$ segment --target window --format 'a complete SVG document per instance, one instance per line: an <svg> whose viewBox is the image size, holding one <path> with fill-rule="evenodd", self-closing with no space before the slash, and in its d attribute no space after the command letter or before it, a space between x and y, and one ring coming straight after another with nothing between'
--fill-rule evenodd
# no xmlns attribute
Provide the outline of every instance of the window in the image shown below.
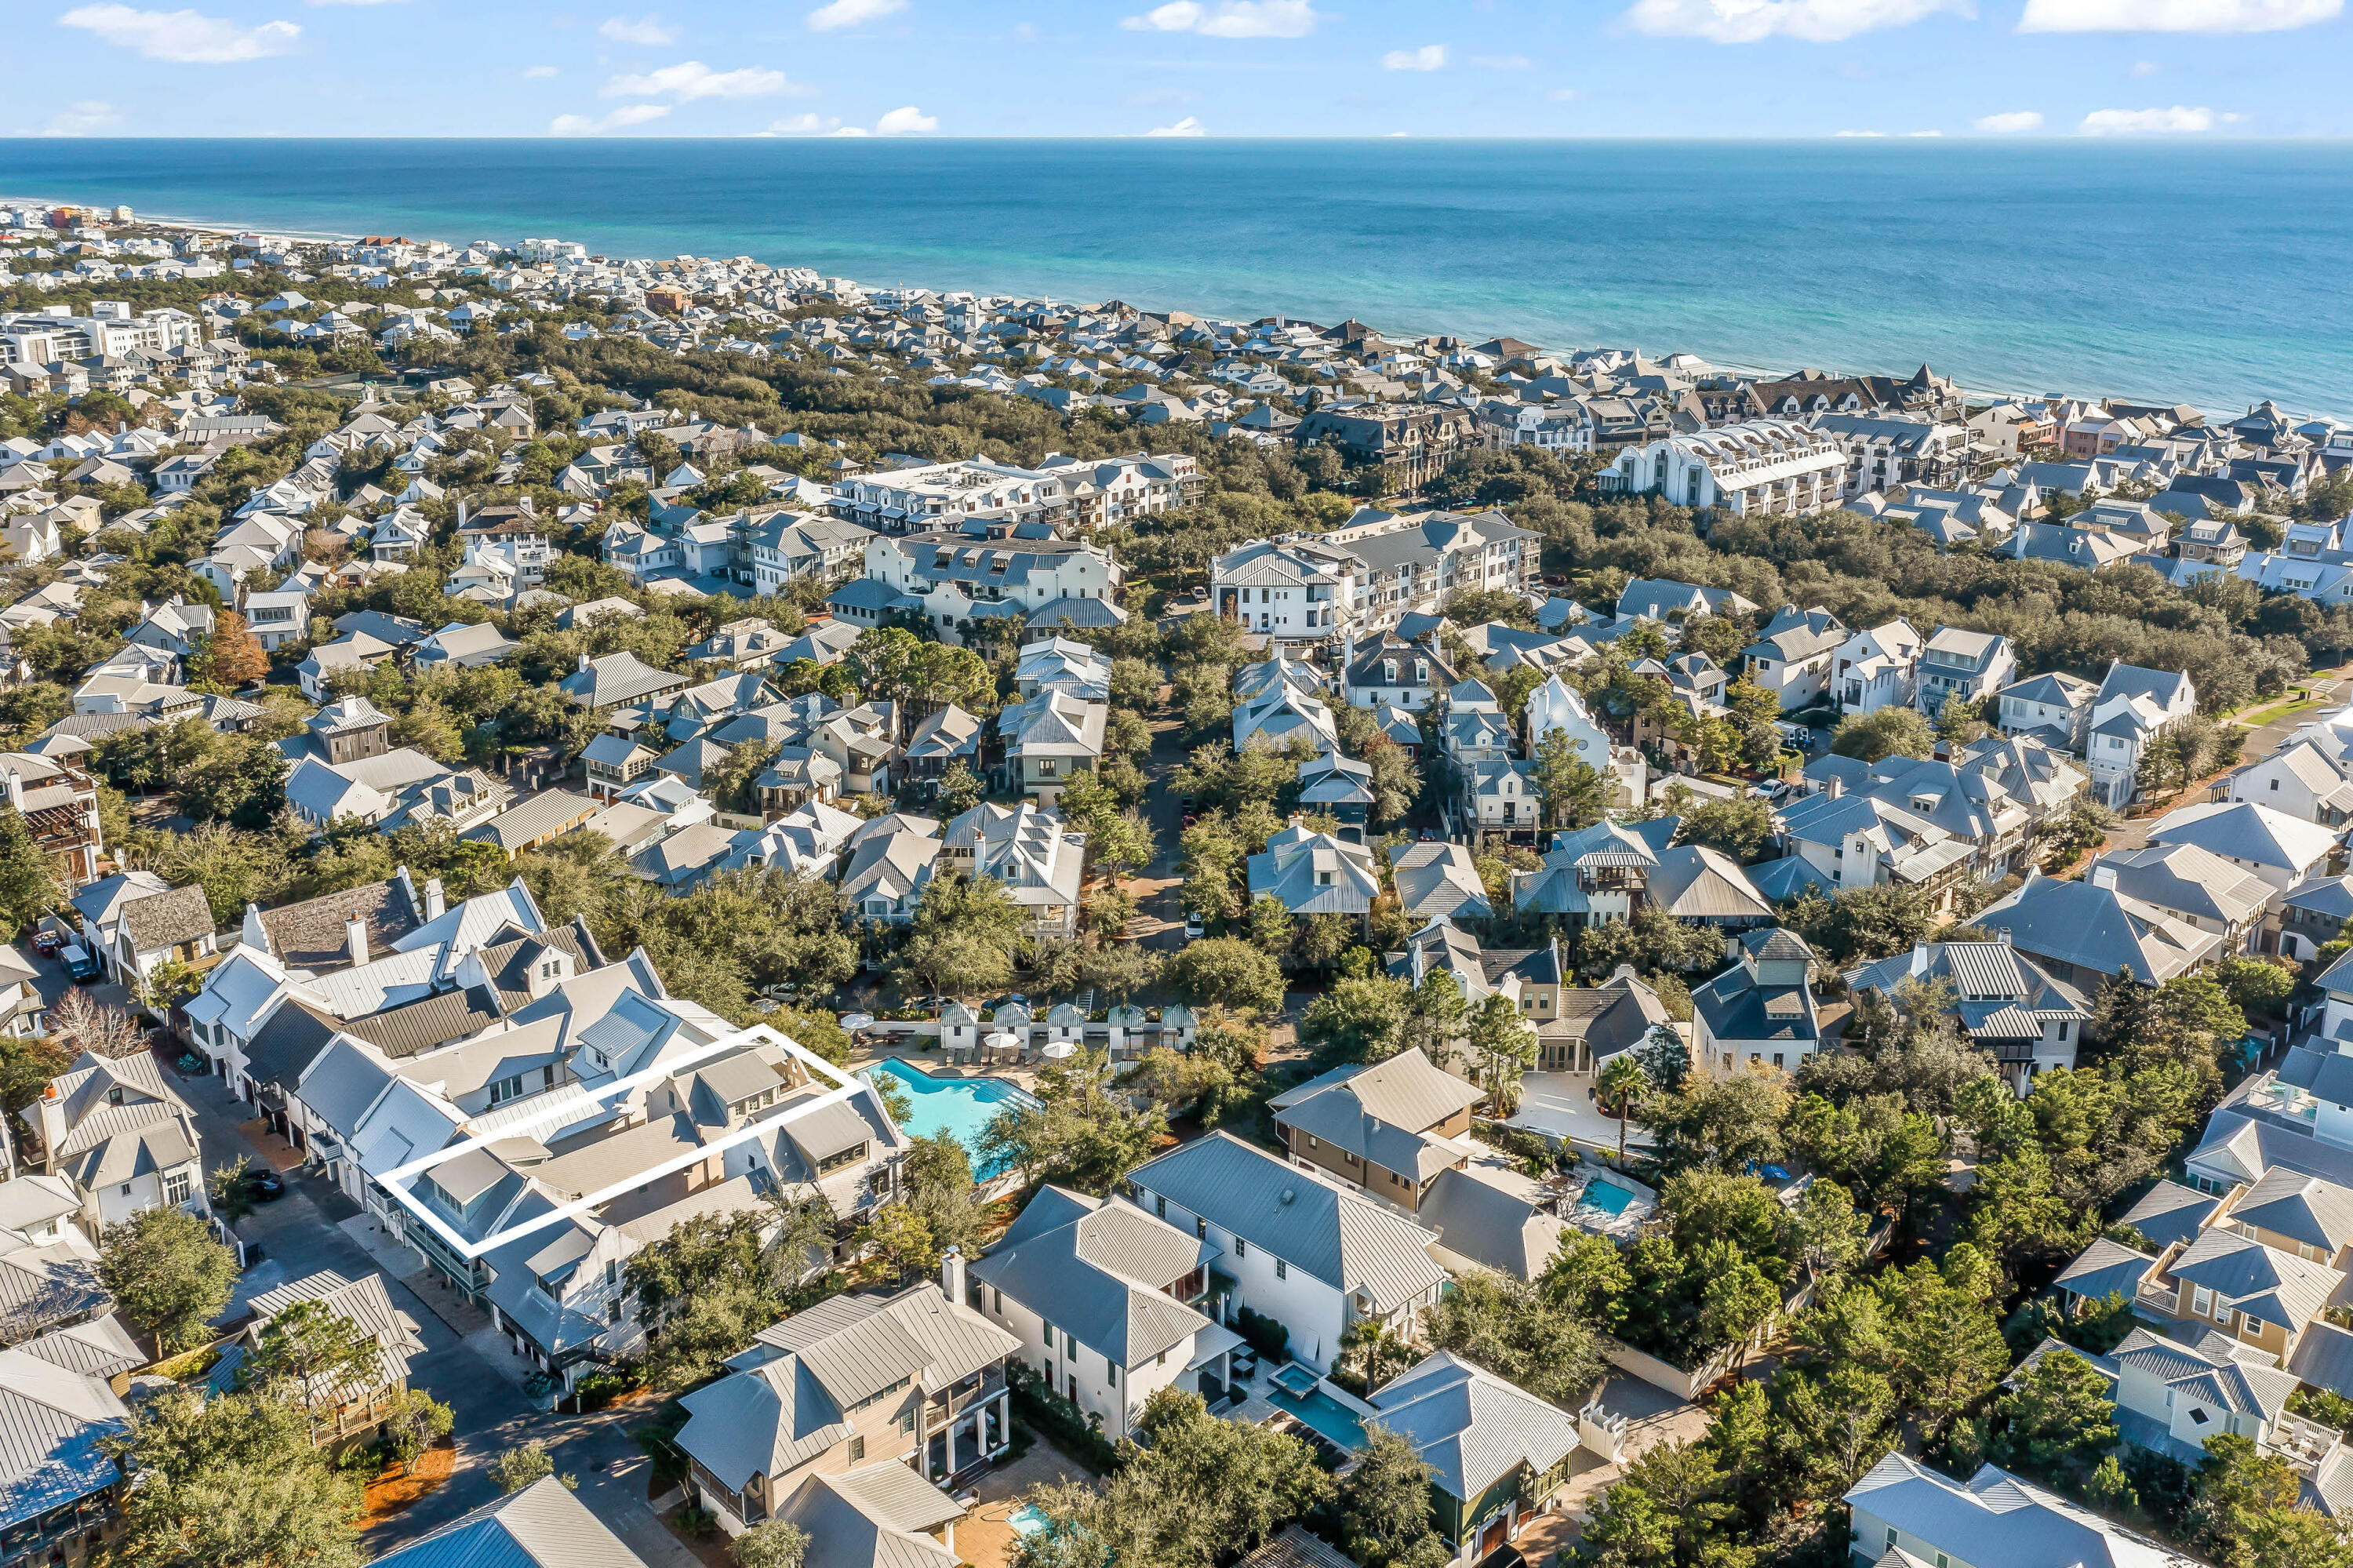
<svg viewBox="0 0 2353 1568"><path fill-rule="evenodd" d="M1206 1220L1197 1216L1196 1225L1197 1239L1206 1239L1207 1232Z"/></svg>
<svg viewBox="0 0 2353 1568"><path fill-rule="evenodd" d="M1234 1253L1236 1257L1240 1258L1247 1255L1247 1242L1238 1234L1234 1239Z"/></svg>
<svg viewBox="0 0 2353 1568"><path fill-rule="evenodd" d="M1155 1216L1165 1220L1166 1215L1166 1201L1164 1195L1155 1195Z"/></svg>
<svg viewBox="0 0 2353 1568"><path fill-rule="evenodd" d="M1119 1367L1106 1355L1106 1386L1113 1389L1117 1388Z"/></svg>
<svg viewBox="0 0 2353 1568"><path fill-rule="evenodd" d="M1277 1258L1275 1262L1275 1276L1278 1280L1287 1279L1287 1265L1284 1259Z"/></svg>
<svg viewBox="0 0 2353 1568"><path fill-rule="evenodd" d="M1002 1317L1004 1310L1001 1289L991 1287L993 1308L994 1314Z"/></svg>
<svg viewBox="0 0 2353 1568"><path fill-rule="evenodd" d="M1073 1334L1065 1330L1063 1336L1066 1355L1074 1360L1078 1353L1078 1344Z"/></svg>
<svg viewBox="0 0 2353 1568"><path fill-rule="evenodd" d="M2257 1339L2265 1331L2265 1324L2263 1320L2250 1315L2242 1318L2242 1327L2246 1336L2251 1339Z"/></svg>
<svg viewBox="0 0 2353 1568"><path fill-rule="evenodd" d="M165 1202L172 1204L183 1204L191 1197L192 1179L189 1173L184 1171L173 1172L166 1177L164 1188Z"/></svg>
<svg viewBox="0 0 2353 1568"><path fill-rule="evenodd" d="M2204 1287L2193 1287L2192 1298L2192 1309L2194 1314L2203 1317L2211 1315L2213 1301L2211 1290Z"/></svg>
<svg viewBox="0 0 2353 1568"><path fill-rule="evenodd" d="M493 1107L522 1096L522 1078L520 1074L493 1082L490 1086L490 1102Z"/></svg>
<svg viewBox="0 0 2353 1568"><path fill-rule="evenodd" d="M608 1324L618 1324L622 1312L622 1303L617 1298L608 1302Z"/></svg>
<svg viewBox="0 0 2353 1568"><path fill-rule="evenodd" d="M864 1460L866 1450L866 1438L862 1436L854 1436L849 1439L848 1457L852 1464Z"/></svg>

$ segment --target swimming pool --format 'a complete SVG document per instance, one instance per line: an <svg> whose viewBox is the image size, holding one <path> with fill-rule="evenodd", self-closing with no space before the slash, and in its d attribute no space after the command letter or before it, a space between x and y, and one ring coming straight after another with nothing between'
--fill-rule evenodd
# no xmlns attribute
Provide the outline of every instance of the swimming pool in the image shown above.
<svg viewBox="0 0 2353 1568"><path fill-rule="evenodd" d="M1578 1201L1581 1206L1589 1205L1613 1216L1622 1214L1632 1202L1634 1194L1627 1189L1597 1178L1588 1181Z"/></svg>
<svg viewBox="0 0 2353 1568"><path fill-rule="evenodd" d="M1008 1517L1008 1522L1018 1536L1026 1538L1048 1528L1050 1521L1042 1510L1033 1504L1025 1504Z"/></svg>
<svg viewBox="0 0 2353 1568"><path fill-rule="evenodd" d="M1364 1445L1365 1436L1359 1416L1318 1387L1302 1396L1279 1386L1269 1390L1269 1400L1293 1415L1345 1452L1352 1453Z"/></svg>
<svg viewBox="0 0 2353 1568"><path fill-rule="evenodd" d="M1002 1173L1003 1164L983 1165L977 1154L980 1132L999 1110L1009 1105L1035 1105L1035 1099L1008 1080L988 1077L944 1078L934 1076L904 1060L893 1057L878 1062L870 1071L886 1074L906 1089L913 1109L904 1129L920 1137L946 1132L955 1136L973 1157L976 1177L984 1181Z"/></svg>

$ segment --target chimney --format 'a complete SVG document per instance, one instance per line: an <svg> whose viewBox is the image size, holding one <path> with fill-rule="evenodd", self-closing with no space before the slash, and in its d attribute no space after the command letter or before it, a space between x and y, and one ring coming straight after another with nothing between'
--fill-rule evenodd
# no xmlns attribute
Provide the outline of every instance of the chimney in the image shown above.
<svg viewBox="0 0 2353 1568"><path fill-rule="evenodd" d="M445 911L445 891L440 878L435 877L427 880L424 892L425 920L428 923L440 917Z"/></svg>
<svg viewBox="0 0 2353 1568"><path fill-rule="evenodd" d="M364 920L355 914L346 917L346 938L351 962L354 968L368 963L368 945Z"/></svg>
<svg viewBox="0 0 2353 1568"><path fill-rule="evenodd" d="M1993 934L1996 940L2004 947L2012 946L2012 928L2007 926L1994 928Z"/></svg>
<svg viewBox="0 0 2353 1568"><path fill-rule="evenodd" d="M2113 867L2105 863L2096 863L2091 868L2090 882L2094 887L2113 891L2116 885L2116 872Z"/></svg>
<svg viewBox="0 0 2353 1568"><path fill-rule="evenodd" d="M584 673L590 668L590 658L584 651L578 657L577 670Z"/></svg>
<svg viewBox="0 0 2353 1568"><path fill-rule="evenodd" d="M951 1245L944 1254L941 1266L943 1292L950 1302L958 1305L965 1304L965 1265L959 1247Z"/></svg>
<svg viewBox="0 0 2353 1568"><path fill-rule="evenodd" d="M13 768L6 770L5 780L9 806L21 815L25 809L23 784L20 774Z"/></svg>
<svg viewBox="0 0 2353 1568"><path fill-rule="evenodd" d="M1915 977L1925 975L1928 964L1928 954L1929 945L1926 940L1916 941L1913 948L1909 972Z"/></svg>
<svg viewBox="0 0 2353 1568"><path fill-rule="evenodd" d="M468 519L468 502L461 497L458 504L456 526L462 530Z"/></svg>

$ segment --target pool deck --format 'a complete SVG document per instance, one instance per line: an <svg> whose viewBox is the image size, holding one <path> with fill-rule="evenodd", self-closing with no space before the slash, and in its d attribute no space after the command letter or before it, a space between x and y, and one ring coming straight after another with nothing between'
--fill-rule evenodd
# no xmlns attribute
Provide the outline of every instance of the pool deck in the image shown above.
<svg viewBox="0 0 2353 1568"><path fill-rule="evenodd" d="M1017 1460L988 1471L973 1486L978 1500L955 1528L955 1556L974 1568L1003 1568L1011 1559L1019 1536L1009 1521L1031 1488L1064 1482L1094 1483L1093 1474L1039 1436L1029 1451Z"/></svg>

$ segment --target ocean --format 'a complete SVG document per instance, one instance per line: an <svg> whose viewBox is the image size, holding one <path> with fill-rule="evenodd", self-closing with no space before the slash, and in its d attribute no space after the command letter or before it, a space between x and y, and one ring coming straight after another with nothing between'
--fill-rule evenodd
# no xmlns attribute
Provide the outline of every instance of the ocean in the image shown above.
<svg viewBox="0 0 2353 1568"><path fill-rule="evenodd" d="M2299 412L2353 416L2353 143L2244 142L1044 141L624 140L17 141L0 143L0 196L131 206L147 215L285 230L466 239L554 236L613 255L742 254L877 283L1036 293L1244 318L1282 313L1329 323L1353 315L1382 330L1514 336L1556 349L1605 344L1695 354L1728 368L1909 372L1924 361L1973 390L2162 398L2233 413L2267 396Z"/></svg>

